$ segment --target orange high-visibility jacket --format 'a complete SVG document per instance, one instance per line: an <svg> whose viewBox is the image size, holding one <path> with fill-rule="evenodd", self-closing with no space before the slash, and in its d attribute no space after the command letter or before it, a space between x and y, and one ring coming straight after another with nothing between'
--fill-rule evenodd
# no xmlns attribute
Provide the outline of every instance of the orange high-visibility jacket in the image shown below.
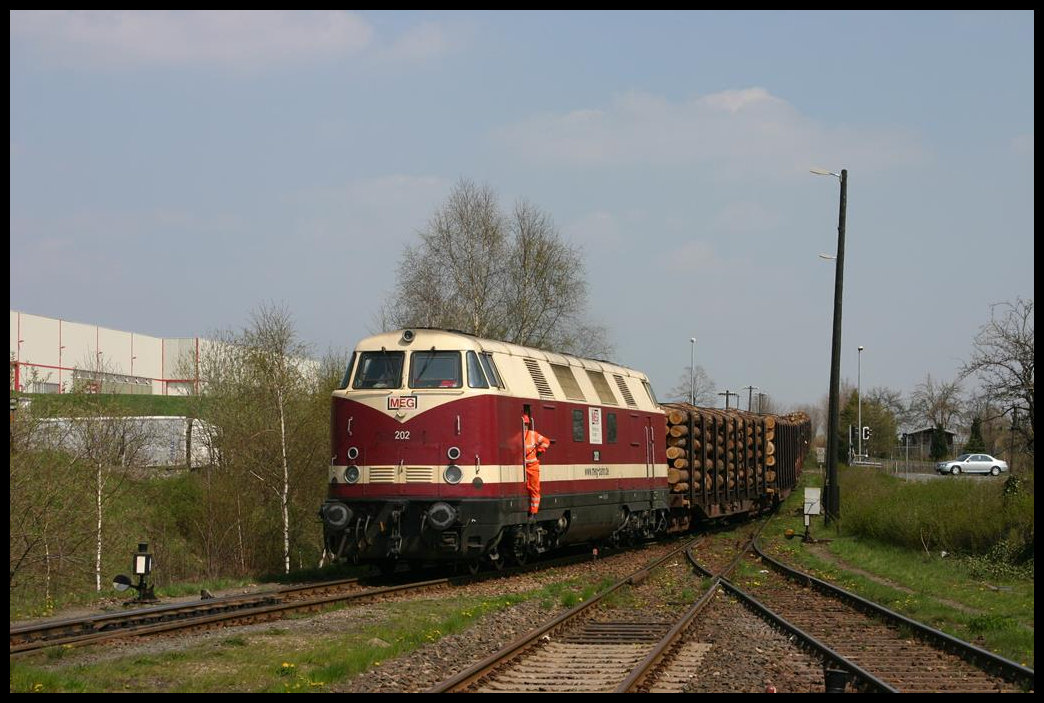
<svg viewBox="0 0 1044 703"><path fill-rule="evenodd" d="M534 430L530 429L525 432L524 442L525 450L525 462L526 466L539 463L539 455L546 451L550 444L550 440Z"/></svg>

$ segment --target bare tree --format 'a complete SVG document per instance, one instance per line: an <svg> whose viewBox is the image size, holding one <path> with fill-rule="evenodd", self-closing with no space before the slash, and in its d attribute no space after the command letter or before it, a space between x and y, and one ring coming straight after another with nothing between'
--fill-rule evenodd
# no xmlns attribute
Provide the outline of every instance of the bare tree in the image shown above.
<svg viewBox="0 0 1044 703"><path fill-rule="evenodd" d="M696 365L694 368L687 366L675 385L668 391L667 400L677 402L690 402L690 391L694 400L693 405L704 407L712 407L716 401L716 385L701 365ZM689 369L693 369L691 376Z"/></svg>
<svg viewBox="0 0 1044 703"><path fill-rule="evenodd" d="M909 407L903 400L902 392L881 386L869 389L864 396L864 402L879 406L881 410L890 414L897 428L914 429L910 426L914 421L911 415Z"/></svg>
<svg viewBox="0 0 1044 703"><path fill-rule="evenodd" d="M414 326L450 328L519 344L589 356L608 357L611 351L605 329L584 319L587 294L581 251L563 242L550 216L524 200L517 203L509 216L501 213L493 190L462 179L419 236L419 243L405 248L398 267L399 280L411 282L399 288L378 313L377 324L383 329Z"/></svg>
<svg viewBox="0 0 1044 703"><path fill-rule="evenodd" d="M923 418L930 427L941 429L947 429L962 419L962 407L961 390L959 381L942 382L933 380L930 374L926 374L925 380L917 386L911 396L910 411L915 418Z"/></svg>
<svg viewBox="0 0 1044 703"><path fill-rule="evenodd" d="M1018 298L1015 303L1002 303L991 306L989 321L981 327L974 340L972 358L961 368L961 377L977 376L984 393L992 402L1008 409L1017 409L1025 421L1015 426L1028 449L1032 451L1034 436L1034 339L1033 300Z"/></svg>

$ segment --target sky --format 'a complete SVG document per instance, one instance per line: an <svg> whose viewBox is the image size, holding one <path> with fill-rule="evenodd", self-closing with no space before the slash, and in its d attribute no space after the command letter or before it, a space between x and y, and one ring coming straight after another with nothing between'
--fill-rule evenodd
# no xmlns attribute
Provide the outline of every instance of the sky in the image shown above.
<svg viewBox="0 0 1044 703"><path fill-rule="evenodd" d="M463 179L495 191L505 212L524 199L550 216L563 240L583 253L589 320L607 328L614 362L647 372L661 400L686 379L693 358L721 392L766 394L780 410L824 401L830 378L836 263L839 225L840 179L809 170L847 171L840 378L843 386L897 390L906 400L924 381L953 382L995 304L1033 298L1034 15L1032 11L143 11L12 11L10 17L10 245L12 310L162 337L190 337L243 328L260 306L283 306L315 355L346 349L375 331L376 309L410 281L397 278L399 258Z"/></svg>

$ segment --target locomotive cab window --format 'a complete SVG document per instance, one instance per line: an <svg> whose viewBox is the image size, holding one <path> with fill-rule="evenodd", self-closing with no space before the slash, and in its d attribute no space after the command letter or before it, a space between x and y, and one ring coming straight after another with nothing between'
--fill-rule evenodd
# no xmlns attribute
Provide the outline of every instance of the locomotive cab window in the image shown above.
<svg viewBox="0 0 1044 703"><path fill-rule="evenodd" d="M398 351L382 351L373 352L363 352L360 356L352 388L359 389L400 388L402 383L402 372L404 357L404 352Z"/></svg>
<svg viewBox="0 0 1044 703"><path fill-rule="evenodd" d="M652 387L648 382L643 380L642 382L651 402L655 405L659 404L658 403L657 399Z"/></svg>
<svg viewBox="0 0 1044 703"><path fill-rule="evenodd" d="M462 388L462 378L461 357L459 351L443 351L429 350L427 351L416 351L411 354L409 384L410 388Z"/></svg>
<svg viewBox="0 0 1044 703"><path fill-rule="evenodd" d="M498 373L491 354L486 352L479 355L479 359L482 366L485 371L485 374L491 385L498 388L504 388L504 384Z"/></svg>
<svg viewBox="0 0 1044 703"><path fill-rule="evenodd" d="M469 350L466 354L467 361L468 381L469 388L488 388L489 384L484 373L477 354L473 351Z"/></svg>
<svg viewBox="0 0 1044 703"><path fill-rule="evenodd" d="M351 375L356 359L356 353L353 352L347 366L343 377L338 387L338 390L346 389L348 387Z"/></svg>

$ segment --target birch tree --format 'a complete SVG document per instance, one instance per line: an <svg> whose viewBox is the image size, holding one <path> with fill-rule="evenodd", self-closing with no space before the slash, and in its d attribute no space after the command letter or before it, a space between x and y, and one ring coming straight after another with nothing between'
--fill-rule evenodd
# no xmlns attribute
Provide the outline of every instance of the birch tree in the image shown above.
<svg viewBox="0 0 1044 703"><path fill-rule="evenodd" d="M311 349L298 338L291 315L282 305L264 304L252 313L249 324L239 333L226 332L213 335L216 342L201 352L202 397L201 414L218 429L216 441L221 460L207 477L209 507L205 514L223 516L220 529L209 523L199 527L211 549L227 548L231 535L235 551L227 556L236 560L243 572L270 567L267 556L273 552L268 536L277 536L279 567L289 574L295 543L308 544L308 553L321 551L321 538L310 534L303 523L305 514L311 516L321 502L329 438L329 394L321 373L322 365L310 359Z"/></svg>

